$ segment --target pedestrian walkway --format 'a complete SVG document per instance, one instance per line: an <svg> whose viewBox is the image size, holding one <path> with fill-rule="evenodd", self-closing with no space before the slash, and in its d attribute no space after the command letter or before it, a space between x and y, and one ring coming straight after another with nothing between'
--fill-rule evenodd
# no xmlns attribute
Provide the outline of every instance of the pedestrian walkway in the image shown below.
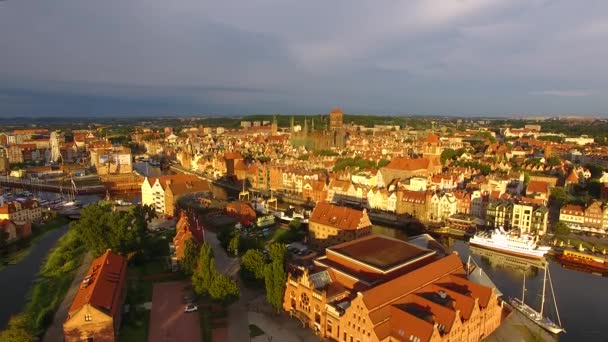
<svg viewBox="0 0 608 342"><path fill-rule="evenodd" d="M63 331L63 324L67 317L69 308L80 286L81 281L86 275L86 273L92 260L92 255L88 252L84 257L81 264L77 270L74 278L66 295L57 310L53 318L53 321L51 325L46 331L42 342L55 342L64 340Z"/></svg>

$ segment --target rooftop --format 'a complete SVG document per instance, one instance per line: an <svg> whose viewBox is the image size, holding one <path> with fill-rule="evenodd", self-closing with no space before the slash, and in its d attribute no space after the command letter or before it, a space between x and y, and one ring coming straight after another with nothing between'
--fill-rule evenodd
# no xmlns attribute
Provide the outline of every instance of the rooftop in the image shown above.
<svg viewBox="0 0 608 342"><path fill-rule="evenodd" d="M370 235L370 236L352 241L340 244L327 248L328 252L330 251L353 259L380 270L386 272L398 266L403 266L427 257L434 255L434 251L423 249L407 242L379 235Z"/></svg>

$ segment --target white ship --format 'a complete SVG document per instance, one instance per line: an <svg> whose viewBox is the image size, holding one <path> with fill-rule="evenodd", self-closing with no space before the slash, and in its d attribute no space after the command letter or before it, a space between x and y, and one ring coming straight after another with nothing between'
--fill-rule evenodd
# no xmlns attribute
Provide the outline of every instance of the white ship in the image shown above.
<svg viewBox="0 0 608 342"><path fill-rule="evenodd" d="M501 229L500 228L490 232L484 232L476 233L469 241L470 244L484 248L515 255L531 258L541 258L552 248L548 246L538 246L534 237L526 234L516 235L510 234Z"/></svg>

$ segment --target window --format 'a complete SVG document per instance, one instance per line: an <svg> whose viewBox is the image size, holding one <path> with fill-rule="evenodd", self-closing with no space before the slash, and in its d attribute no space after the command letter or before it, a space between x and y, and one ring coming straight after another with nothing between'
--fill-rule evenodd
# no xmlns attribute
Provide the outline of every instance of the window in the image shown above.
<svg viewBox="0 0 608 342"><path fill-rule="evenodd" d="M93 337L88 337L84 340L87 342L93 342L94 341Z"/></svg>
<svg viewBox="0 0 608 342"><path fill-rule="evenodd" d="M85 314L85 321L91 321L92 319L92 318L91 314Z"/></svg>
<svg viewBox="0 0 608 342"><path fill-rule="evenodd" d="M327 323L327 325L326 330L328 334L331 334L332 332L332 325L333 327L332 321L328 320Z"/></svg>

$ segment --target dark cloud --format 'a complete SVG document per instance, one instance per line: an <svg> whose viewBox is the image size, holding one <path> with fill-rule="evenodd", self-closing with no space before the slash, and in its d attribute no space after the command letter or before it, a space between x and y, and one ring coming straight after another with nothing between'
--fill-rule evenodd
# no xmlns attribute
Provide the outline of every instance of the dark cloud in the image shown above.
<svg viewBox="0 0 608 342"><path fill-rule="evenodd" d="M92 2L73 0L36 1L32 0L0 1L0 39L0 115L115 114L168 114L199 113L230 114L269 112L323 112L337 105L350 112L377 112L403 114L488 114L568 112L601 113L607 110L605 101L608 73L605 67L608 4L601 1L583 3L566 0L476 0L462 1L422 0L387 3L380 6L373 2L354 4L350 1L306 2L292 0L240 1L209 1L111 0Z"/></svg>

